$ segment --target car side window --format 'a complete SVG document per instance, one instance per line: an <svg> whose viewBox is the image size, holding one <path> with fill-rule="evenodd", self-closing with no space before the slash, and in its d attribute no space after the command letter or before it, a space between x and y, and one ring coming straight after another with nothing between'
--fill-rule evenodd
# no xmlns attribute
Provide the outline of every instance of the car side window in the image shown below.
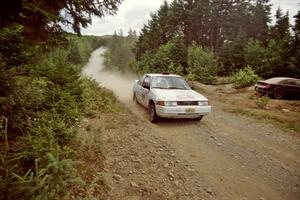
<svg viewBox="0 0 300 200"><path fill-rule="evenodd" d="M150 87L150 77L148 76L147 75L144 79L142 86L145 87Z"/></svg>
<svg viewBox="0 0 300 200"><path fill-rule="evenodd" d="M284 84L289 85L296 85L296 81L292 80L286 80L282 83Z"/></svg>
<svg viewBox="0 0 300 200"><path fill-rule="evenodd" d="M143 81L145 77L146 76L142 76L138 81L138 84L141 85L142 85Z"/></svg>

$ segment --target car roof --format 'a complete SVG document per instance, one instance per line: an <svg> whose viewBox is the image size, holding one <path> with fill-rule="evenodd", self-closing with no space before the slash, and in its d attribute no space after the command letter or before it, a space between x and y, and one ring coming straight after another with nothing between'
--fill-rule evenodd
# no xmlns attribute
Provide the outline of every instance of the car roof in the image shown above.
<svg viewBox="0 0 300 200"><path fill-rule="evenodd" d="M298 80L298 79L286 77L273 77L275 78L268 79L263 82L272 83L277 83L284 80Z"/></svg>
<svg viewBox="0 0 300 200"><path fill-rule="evenodd" d="M151 77L157 76L172 77L181 77L181 76L174 74L160 73L149 73L144 75L148 76L152 76Z"/></svg>

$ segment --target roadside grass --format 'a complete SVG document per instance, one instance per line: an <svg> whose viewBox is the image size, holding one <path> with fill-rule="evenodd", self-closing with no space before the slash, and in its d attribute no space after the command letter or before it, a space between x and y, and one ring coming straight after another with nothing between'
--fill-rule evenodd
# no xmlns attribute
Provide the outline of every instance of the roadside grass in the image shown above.
<svg viewBox="0 0 300 200"><path fill-rule="evenodd" d="M223 107L224 111L246 116L259 120L260 122L273 124L285 131L289 130L295 133L300 136L300 100L279 100L271 99L265 96L261 97L256 93L252 87L237 89L233 88L230 84L224 85L215 86L211 86L194 83L196 91L202 92L208 95L208 99L212 101L217 101L222 102Z"/></svg>
<svg viewBox="0 0 300 200"><path fill-rule="evenodd" d="M111 145L111 139L104 137L108 134L114 134L115 130L124 127L128 124L128 118L122 116L128 112L123 104L119 102L113 92L100 86L97 82L87 77L82 77L87 81L84 81L84 89L85 87L83 98L89 103L83 105L87 107L84 118L81 119L80 128L72 142L72 149L74 149L76 153L76 159L78 163L76 167L79 176L84 181L84 185L72 187L72 195L79 198L98 199L107 199L107 192L111 189L112 181L112 173L104 169L104 164L106 159L106 153L108 144Z"/></svg>
<svg viewBox="0 0 300 200"><path fill-rule="evenodd" d="M216 78L217 80L215 85L223 85L232 83L232 80L230 76L219 76Z"/></svg>
<svg viewBox="0 0 300 200"><path fill-rule="evenodd" d="M290 114L270 110L254 109L242 107L235 107L231 108L227 108L226 110L232 113L237 114L248 116L256 119L262 122L269 123L273 124L283 129L284 130L289 130L295 132L299 137L300 135L300 121L298 117L296 116L299 116L299 112L298 114L292 113L288 113Z"/></svg>
<svg viewBox="0 0 300 200"><path fill-rule="evenodd" d="M201 83L194 81L188 81L188 84L196 91L200 93L207 93L207 91L203 86L202 88Z"/></svg>
<svg viewBox="0 0 300 200"><path fill-rule="evenodd" d="M96 157L90 155L90 149L96 149L97 158L101 158L102 139L98 136L93 137L93 143L89 143L90 135L86 141L82 140L76 143L75 139L83 126L87 117L93 118L99 113L118 112L117 100L111 92L98 86L96 82L86 77L81 76L81 69L88 60L91 52L101 44L101 38L89 36L77 37L68 34L60 46L47 43L42 45L38 43L28 44L22 49L20 56L31 54L31 56L17 65L0 62L8 69L24 68L24 73L11 76L5 76L1 81L1 88L6 85L10 87L6 95L0 97L0 199L71 199L73 192L73 188L81 188L86 187L78 175L77 158L83 150L86 159ZM85 142L82 149L78 148L81 142ZM19 53L12 49L13 56ZM14 42L14 34L10 36ZM4 74L8 74L9 70L6 70ZM96 163L101 167L101 162ZM89 130L93 127L85 127ZM16 46L21 45L22 41ZM34 50L30 51L32 46Z"/></svg>

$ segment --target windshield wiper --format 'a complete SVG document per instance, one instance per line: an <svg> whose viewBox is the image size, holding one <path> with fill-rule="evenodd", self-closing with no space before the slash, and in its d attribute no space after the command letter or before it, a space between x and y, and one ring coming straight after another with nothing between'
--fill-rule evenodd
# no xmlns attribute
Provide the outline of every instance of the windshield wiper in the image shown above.
<svg viewBox="0 0 300 200"><path fill-rule="evenodd" d="M151 87L153 88L164 89L168 89L166 87L162 87L154 86L156 87Z"/></svg>

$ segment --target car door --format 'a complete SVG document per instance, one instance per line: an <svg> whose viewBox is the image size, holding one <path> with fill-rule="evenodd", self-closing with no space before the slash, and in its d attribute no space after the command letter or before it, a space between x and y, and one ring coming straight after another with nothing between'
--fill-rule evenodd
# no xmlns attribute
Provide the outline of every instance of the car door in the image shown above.
<svg viewBox="0 0 300 200"><path fill-rule="evenodd" d="M299 86L296 81L297 80L294 80L290 79L292 80L287 80L283 83L285 83L285 87L286 91L290 94L292 94L292 95L297 93L298 90L299 92Z"/></svg>
<svg viewBox="0 0 300 200"><path fill-rule="evenodd" d="M147 107L148 105L149 97L150 85L151 77L149 76L145 76L145 77L142 84L142 89L140 91L140 96L141 100L140 102L143 106Z"/></svg>
<svg viewBox="0 0 300 200"><path fill-rule="evenodd" d="M142 104L142 98L143 86L142 86L145 76L145 75L141 77L136 84L135 93L137 101L141 104Z"/></svg>

